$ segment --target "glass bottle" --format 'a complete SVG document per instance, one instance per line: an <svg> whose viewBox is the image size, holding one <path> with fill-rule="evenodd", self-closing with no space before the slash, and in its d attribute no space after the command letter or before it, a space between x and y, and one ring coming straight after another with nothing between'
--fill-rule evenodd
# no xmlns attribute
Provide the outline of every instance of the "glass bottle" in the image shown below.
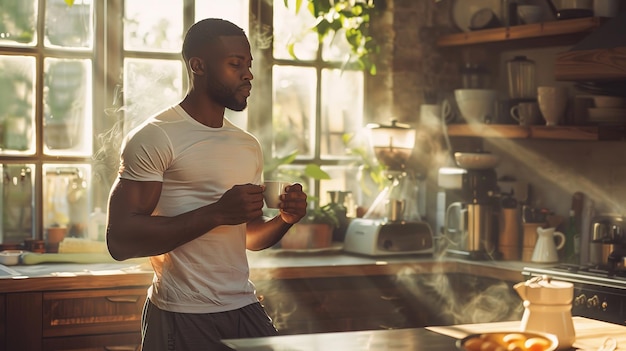
<svg viewBox="0 0 626 351"><path fill-rule="evenodd" d="M536 100L537 91L535 71L535 62L529 59L525 56L516 56L511 60L507 61L508 88L510 100Z"/></svg>
<svg viewBox="0 0 626 351"><path fill-rule="evenodd" d="M575 264L579 264L579 243L580 237L578 229L576 222L574 210L570 210L569 214L568 225L565 232L566 239L564 249L564 254L563 258L565 263Z"/></svg>

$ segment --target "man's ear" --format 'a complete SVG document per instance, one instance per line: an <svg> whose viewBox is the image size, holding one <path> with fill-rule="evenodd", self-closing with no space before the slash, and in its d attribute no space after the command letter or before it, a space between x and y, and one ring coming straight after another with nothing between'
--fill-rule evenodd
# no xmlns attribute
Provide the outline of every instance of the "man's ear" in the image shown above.
<svg viewBox="0 0 626 351"><path fill-rule="evenodd" d="M204 64L203 60L197 57L193 57L189 59L189 64L191 69L193 73L197 75L201 75L205 72L204 68Z"/></svg>

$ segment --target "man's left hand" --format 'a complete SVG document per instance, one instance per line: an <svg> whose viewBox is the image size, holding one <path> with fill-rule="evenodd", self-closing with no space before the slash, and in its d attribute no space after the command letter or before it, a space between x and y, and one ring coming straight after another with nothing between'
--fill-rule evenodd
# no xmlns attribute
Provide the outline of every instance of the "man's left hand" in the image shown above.
<svg viewBox="0 0 626 351"><path fill-rule="evenodd" d="M295 183L286 187L286 193L281 195L280 212L281 219L286 223L293 224L301 220L306 215L307 207L307 195L303 191L302 185L298 183Z"/></svg>

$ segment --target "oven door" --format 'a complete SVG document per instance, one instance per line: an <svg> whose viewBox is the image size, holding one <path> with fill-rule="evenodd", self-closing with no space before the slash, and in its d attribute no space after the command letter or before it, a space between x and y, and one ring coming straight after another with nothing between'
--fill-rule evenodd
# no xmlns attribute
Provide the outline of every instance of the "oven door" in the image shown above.
<svg viewBox="0 0 626 351"><path fill-rule="evenodd" d="M615 289L599 286L592 286L578 283L574 283L574 298L572 306L572 315L585 317L623 325L626 325L626 291L615 291Z"/></svg>

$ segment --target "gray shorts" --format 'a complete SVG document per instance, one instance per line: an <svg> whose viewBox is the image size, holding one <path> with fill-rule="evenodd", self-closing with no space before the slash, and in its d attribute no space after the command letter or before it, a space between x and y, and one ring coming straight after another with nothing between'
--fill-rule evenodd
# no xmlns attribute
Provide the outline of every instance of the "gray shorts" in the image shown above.
<svg viewBox="0 0 626 351"><path fill-rule="evenodd" d="M194 351L233 350L221 343L220 339L232 339L254 337L273 336L279 335L271 319L266 313L260 303L254 303L236 310L216 313L191 314L170 312L159 309L147 299L144 307L142 319L142 351Z"/></svg>

